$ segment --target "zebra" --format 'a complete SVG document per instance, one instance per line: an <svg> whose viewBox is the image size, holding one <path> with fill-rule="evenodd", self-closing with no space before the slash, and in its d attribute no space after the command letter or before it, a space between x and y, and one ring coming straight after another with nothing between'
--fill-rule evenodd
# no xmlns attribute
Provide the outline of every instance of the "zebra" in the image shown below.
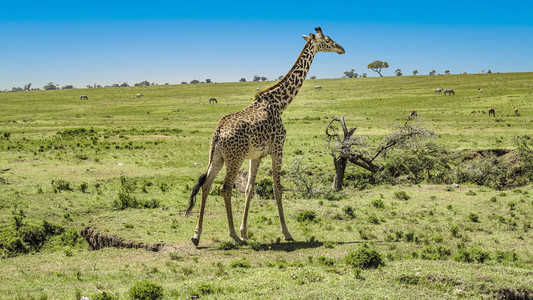
<svg viewBox="0 0 533 300"><path fill-rule="evenodd" d="M209 103L217 103L217 99L213 97L209 98Z"/></svg>
<svg viewBox="0 0 533 300"><path fill-rule="evenodd" d="M88 100L88 96L84 95L81 95L80 98L80 100L84 100L82 99Z"/></svg>
<svg viewBox="0 0 533 300"><path fill-rule="evenodd" d="M142 93L140 93L135 96L138 98L140 98L144 96Z"/></svg>
<svg viewBox="0 0 533 300"><path fill-rule="evenodd" d="M449 94L455 95L455 92L454 91L450 89L446 89L445 91L444 89L444 95Z"/></svg>
<svg viewBox="0 0 533 300"><path fill-rule="evenodd" d="M443 88L435 88L434 93L437 94L442 94Z"/></svg>

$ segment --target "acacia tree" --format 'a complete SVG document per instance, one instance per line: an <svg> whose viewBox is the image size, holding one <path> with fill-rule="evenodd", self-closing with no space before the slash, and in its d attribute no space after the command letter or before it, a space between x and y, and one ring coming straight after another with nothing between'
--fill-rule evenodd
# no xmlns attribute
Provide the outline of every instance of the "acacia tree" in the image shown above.
<svg viewBox="0 0 533 300"><path fill-rule="evenodd" d="M380 61L378 60L371 63L366 67L376 72L382 77L384 76L381 73L382 69L390 67L389 66L387 62Z"/></svg>
<svg viewBox="0 0 533 300"><path fill-rule="evenodd" d="M397 69L396 71L395 69L395 74L398 76L402 76L403 74L401 69Z"/></svg>
<svg viewBox="0 0 533 300"><path fill-rule="evenodd" d="M348 130L345 123L343 115L330 121L326 128L326 138L333 158L335 169L335 175L333 179L332 189L336 191L342 190L343 182L347 161L374 173L380 171L384 168L375 162L377 158L391 148L404 145L411 140L417 138L435 136L432 131L411 126L409 122L417 117L414 110L402 126L400 126L390 134L384 138L381 142L375 149L375 154L370 154L366 149L369 147L361 136L353 136L357 127L353 127ZM337 121L341 126L343 135L338 134L332 124Z"/></svg>
<svg viewBox="0 0 533 300"><path fill-rule="evenodd" d="M345 76L343 77L350 78L356 78L358 77L358 73L356 73L354 69L349 70L351 71L345 71L344 74Z"/></svg>

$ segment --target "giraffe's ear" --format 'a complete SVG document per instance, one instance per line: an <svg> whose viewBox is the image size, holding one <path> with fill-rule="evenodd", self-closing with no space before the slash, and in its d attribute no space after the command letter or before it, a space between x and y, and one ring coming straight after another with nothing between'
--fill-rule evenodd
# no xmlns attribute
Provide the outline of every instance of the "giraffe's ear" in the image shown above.
<svg viewBox="0 0 533 300"><path fill-rule="evenodd" d="M303 38L307 41L311 40L311 38L310 37L306 35L302 35Z"/></svg>

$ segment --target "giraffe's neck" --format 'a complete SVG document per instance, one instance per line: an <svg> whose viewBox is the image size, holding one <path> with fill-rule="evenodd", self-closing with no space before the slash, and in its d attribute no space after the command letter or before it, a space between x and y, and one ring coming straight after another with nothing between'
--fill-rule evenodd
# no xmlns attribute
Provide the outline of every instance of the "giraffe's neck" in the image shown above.
<svg viewBox="0 0 533 300"><path fill-rule="evenodd" d="M303 83L316 53L315 47L309 42L307 42L294 65L284 78L275 85L258 93L254 101L260 103L265 102L276 107L281 114L292 101L296 96Z"/></svg>

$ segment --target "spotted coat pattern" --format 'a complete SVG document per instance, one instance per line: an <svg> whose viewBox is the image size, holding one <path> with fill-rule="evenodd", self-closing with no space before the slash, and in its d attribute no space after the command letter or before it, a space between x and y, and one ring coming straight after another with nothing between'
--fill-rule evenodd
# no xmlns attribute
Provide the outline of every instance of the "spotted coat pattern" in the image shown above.
<svg viewBox="0 0 533 300"><path fill-rule="evenodd" d="M199 243L203 220L206 199L213 181L224 164L226 164L226 175L222 189L227 215L230 236L237 242L247 239L247 217L258 167L262 158L270 154L272 160L273 186L281 224L281 228L286 240L293 240L285 224L281 195L280 175L286 131L283 125L281 116L283 112L296 96L304 81L316 53L320 51L344 54L344 49L328 37L323 35L319 26L316 35L304 36L307 42L296 62L284 78L272 87L257 93L253 102L247 107L237 112L223 117L216 127L211 139L208 171L201 176L191 195L189 214L194 204L194 198L200 187L202 188L202 199L198 223L192 240L195 245ZM250 159L250 165L248 181L245 194L246 199L243 218L240 230L241 238L236 234L234 229L231 205L231 190L238 172L245 159Z"/></svg>

